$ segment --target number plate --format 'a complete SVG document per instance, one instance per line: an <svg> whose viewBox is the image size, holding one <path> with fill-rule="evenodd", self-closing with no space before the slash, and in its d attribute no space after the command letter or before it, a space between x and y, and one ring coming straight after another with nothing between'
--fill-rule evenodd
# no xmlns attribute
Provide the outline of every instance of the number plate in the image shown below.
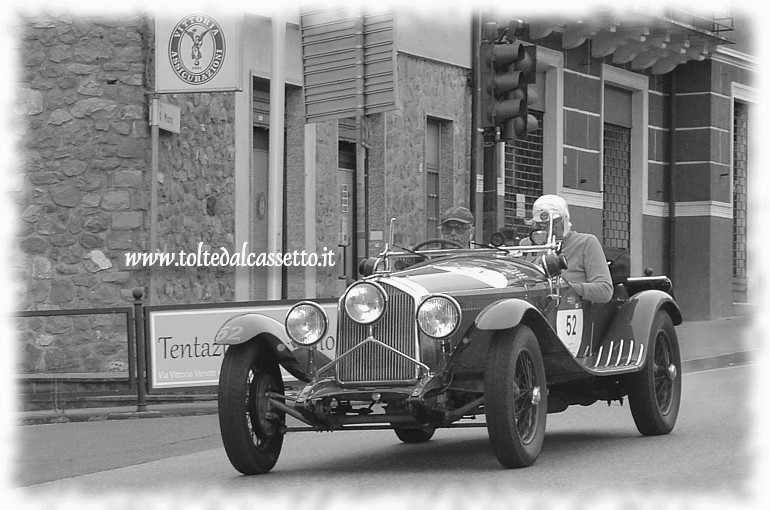
<svg viewBox="0 0 770 510"><path fill-rule="evenodd" d="M583 309L572 309L570 310L558 310L556 325L557 333L560 339L571 353L576 357L582 340L583 322Z"/></svg>

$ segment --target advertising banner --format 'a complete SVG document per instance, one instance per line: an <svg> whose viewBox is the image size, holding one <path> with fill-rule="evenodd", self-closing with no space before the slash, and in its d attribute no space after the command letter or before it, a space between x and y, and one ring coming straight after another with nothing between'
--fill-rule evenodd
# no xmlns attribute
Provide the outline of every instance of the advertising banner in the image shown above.
<svg viewBox="0 0 770 510"><path fill-rule="evenodd" d="M157 13L156 18L155 63L156 72L155 79L157 93L165 93L236 91L242 91L242 41L243 15L232 13L215 13L207 14L199 13L181 14Z"/></svg>
<svg viewBox="0 0 770 510"><path fill-rule="evenodd" d="M248 313L257 313L272 318L282 325L286 315L293 303L272 305L268 304L251 307L229 307L202 309L148 310L149 334L147 339L149 356L148 378L152 388L169 388L211 386L217 386L221 366L226 347L214 344L214 339L220 327L230 318ZM318 343L318 349L331 359L335 358L336 348L336 301L318 303L325 309L330 322L326 337ZM296 348L285 335L282 339L291 351Z"/></svg>

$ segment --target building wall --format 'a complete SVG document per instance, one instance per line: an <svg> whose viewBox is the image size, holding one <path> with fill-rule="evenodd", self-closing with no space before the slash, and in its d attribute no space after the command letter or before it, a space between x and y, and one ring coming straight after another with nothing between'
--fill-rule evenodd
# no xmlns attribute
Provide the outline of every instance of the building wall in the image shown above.
<svg viewBox="0 0 770 510"><path fill-rule="evenodd" d="M677 289L677 297L685 318L691 320L733 315L732 294L732 197L731 193L732 137L731 112L733 83L756 86L756 77L753 72L734 64L712 60L681 65L674 71L676 96L675 145L673 152L675 170L673 198L676 202L674 284Z"/></svg>
<svg viewBox="0 0 770 510"><path fill-rule="evenodd" d="M411 246L423 240L436 237L436 233L425 232L425 147L426 125L428 116L444 121L451 130L453 156L447 162L448 168L442 168L440 207L443 211L452 205L468 205L469 198L470 106L470 92L468 86L468 71L464 68L443 64L402 53L398 55L397 65L398 85L398 109L386 113L382 131L384 139L374 141L385 146L381 169L370 165L370 175L382 172L384 188L369 188L373 200L384 200L386 216L376 217L370 213L370 229L386 229L390 218L397 217L396 243ZM446 180L445 175L453 176Z"/></svg>
<svg viewBox="0 0 770 510"><path fill-rule="evenodd" d="M286 176L285 180L286 194L285 212L284 219L286 227L285 243L287 252L295 250L301 252L305 246L305 139L304 96L300 87L287 87L286 98ZM287 268L286 291L287 298L301 298L308 297L305 293L305 270L301 268Z"/></svg>
<svg viewBox="0 0 770 510"><path fill-rule="evenodd" d="M203 252L223 253L223 248L231 254L241 251L234 241L234 93L191 93L186 94L160 95L160 100L180 107L181 128L179 134L161 131L159 138L158 205L156 221L157 229L157 248L164 253L197 253L200 245ZM183 304L232 301L234 296L234 266L204 267L158 267L150 269L154 288L154 304Z"/></svg>
<svg viewBox="0 0 770 510"><path fill-rule="evenodd" d="M601 139L602 135L601 110L602 85L599 78L573 69L574 68L565 66L564 79L564 178L563 187L578 190L596 192L601 191ZM574 62L567 52L566 63Z"/></svg>
<svg viewBox="0 0 770 510"><path fill-rule="evenodd" d="M470 69L472 65L471 52L471 38L472 10L471 5L456 3L441 9L415 9L414 5L394 5L395 41L396 51L413 55Z"/></svg>
<svg viewBox="0 0 770 510"><path fill-rule="evenodd" d="M338 126L336 120L322 122L316 123L316 138L315 142L316 162L316 188L315 192L316 206L316 239L317 247L327 247L334 251L339 243L339 227L340 207L338 183ZM337 267L316 267L316 273L317 297L339 297L341 293Z"/></svg>
<svg viewBox="0 0 770 510"><path fill-rule="evenodd" d="M150 224L155 221L158 231L158 248L167 252L194 251L200 241L212 250L233 249L233 162L235 148L233 130L233 93L161 95L161 100L181 107L181 134L160 132L159 143L158 216L150 218L151 138L147 89L152 87L153 20L141 17L78 17L40 15L23 20L17 104L23 113L24 135L19 149L25 176L16 197L20 219L17 234L19 276L22 283L16 309L42 310L124 307L133 302L132 289L150 287L150 269L127 265L125 255L130 252L144 253L150 251ZM21 372L126 372L128 359L125 318L119 315L96 315L22 319L18 322L22 341ZM232 268L154 268L155 303L189 303L230 301L233 295Z"/></svg>
<svg viewBox="0 0 770 510"><path fill-rule="evenodd" d="M149 135L146 119L148 111L144 93L148 27L143 17L100 18L53 17L41 15L23 20L22 26L17 91L24 133L18 149L24 172L22 186L16 196L20 218L17 234L21 294L15 308L33 310L124 306L132 300L130 289L147 285L146 272L124 266L124 252L147 248ZM20 320L20 335L23 346L19 360L22 372L60 372L126 370L125 321L118 316L81 316Z"/></svg>
<svg viewBox="0 0 770 510"><path fill-rule="evenodd" d="M670 195L670 157L671 153L670 132L670 75L649 76L649 101L648 116L649 120L648 137L648 162L647 195L645 199L653 205L654 214L645 214L642 223L643 234L642 257L642 269L652 269L654 275L671 274L671 266L668 260L669 234L668 203Z"/></svg>
<svg viewBox="0 0 770 510"><path fill-rule="evenodd" d="M660 275L669 274L668 253L668 233L669 231L668 218L664 217L645 215L643 219L643 236L644 240L642 254L642 266L645 270L648 268L652 269L654 275Z"/></svg>

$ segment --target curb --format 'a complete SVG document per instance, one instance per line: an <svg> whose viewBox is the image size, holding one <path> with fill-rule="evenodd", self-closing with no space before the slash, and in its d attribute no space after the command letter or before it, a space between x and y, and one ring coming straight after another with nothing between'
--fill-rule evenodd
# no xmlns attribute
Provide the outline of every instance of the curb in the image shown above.
<svg viewBox="0 0 770 510"><path fill-rule="evenodd" d="M747 364L752 362L758 358L759 351L755 350L742 351L709 357L693 359L682 362L682 369L683 373L689 373Z"/></svg>
<svg viewBox="0 0 770 510"><path fill-rule="evenodd" d="M190 409L168 410L129 411L113 412L105 412L97 408L85 412L69 414L51 414L45 415L41 414L33 416L21 417L16 423L20 425L36 425L65 423L88 422L142 419L162 418L167 417L200 416L218 414L217 405L208 407L199 407Z"/></svg>

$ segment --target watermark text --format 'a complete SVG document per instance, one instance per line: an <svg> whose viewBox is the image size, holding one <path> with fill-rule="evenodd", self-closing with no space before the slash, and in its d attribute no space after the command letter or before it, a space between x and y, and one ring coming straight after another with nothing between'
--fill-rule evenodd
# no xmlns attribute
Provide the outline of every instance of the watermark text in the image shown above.
<svg viewBox="0 0 770 510"><path fill-rule="evenodd" d="M182 250L175 252L130 252L125 254L126 266L163 267L307 267L333 267L336 263L335 257L336 253L324 247L322 253L295 250L288 252L253 253L248 250L248 243L244 243L240 251L231 252L225 247L212 251L204 248L204 242L199 242L196 251L189 252Z"/></svg>

